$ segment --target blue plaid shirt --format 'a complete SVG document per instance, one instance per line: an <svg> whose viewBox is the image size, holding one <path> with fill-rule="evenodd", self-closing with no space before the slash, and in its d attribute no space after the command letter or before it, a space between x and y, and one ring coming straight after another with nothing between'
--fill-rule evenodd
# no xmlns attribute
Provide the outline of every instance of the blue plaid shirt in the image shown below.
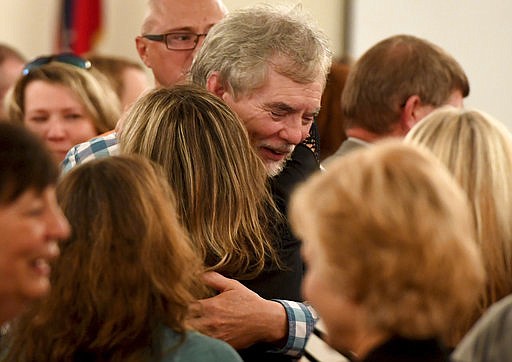
<svg viewBox="0 0 512 362"><path fill-rule="evenodd" d="M287 343L283 348L272 350L273 353L280 353L295 357L300 358L305 350L305 346L309 337L313 331L315 324L318 318L313 308L309 304L284 300L274 300L283 305L286 311L289 325ZM97 137L73 147L68 152L62 164L62 171L64 174L68 172L77 165L94 159L116 155L120 153L116 132Z"/></svg>
<svg viewBox="0 0 512 362"><path fill-rule="evenodd" d="M283 348L269 351L275 353L282 353L296 358L300 358L304 352L306 344L311 334L314 330L315 323L318 321L318 316L314 309L309 305L310 304L284 300L274 300L283 305L286 311L288 320L288 337L286 345Z"/></svg>
<svg viewBox="0 0 512 362"><path fill-rule="evenodd" d="M115 132L113 132L103 136L96 137L86 142L76 145L69 150L61 165L63 174L68 172L77 165L94 159L111 156L119 154L119 147Z"/></svg>

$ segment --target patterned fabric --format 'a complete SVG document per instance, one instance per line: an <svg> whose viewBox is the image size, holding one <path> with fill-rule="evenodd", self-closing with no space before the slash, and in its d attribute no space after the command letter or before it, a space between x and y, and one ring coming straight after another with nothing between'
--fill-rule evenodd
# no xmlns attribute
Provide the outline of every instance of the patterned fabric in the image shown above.
<svg viewBox="0 0 512 362"><path fill-rule="evenodd" d="M314 329L315 324L318 320L318 316L316 312L309 304L291 301L274 299L274 301L278 302L283 305L286 311L288 320L289 330L287 342L284 348L268 351L274 353L280 353L297 358L300 358L304 352L307 341Z"/></svg>
<svg viewBox="0 0 512 362"><path fill-rule="evenodd" d="M83 143L77 145L70 149L61 165L63 174L68 172L77 165L94 159L117 155L119 154L119 147L115 131L106 135L97 137Z"/></svg>

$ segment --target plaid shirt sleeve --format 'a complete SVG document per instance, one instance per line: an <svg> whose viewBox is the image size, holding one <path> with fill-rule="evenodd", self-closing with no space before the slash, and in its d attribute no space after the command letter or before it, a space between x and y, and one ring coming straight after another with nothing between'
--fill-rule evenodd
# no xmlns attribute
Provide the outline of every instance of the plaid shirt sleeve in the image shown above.
<svg viewBox="0 0 512 362"><path fill-rule="evenodd" d="M115 132L102 136L94 138L89 141L79 144L71 148L68 152L61 165L62 169L62 174L66 174L68 172L74 167L80 164L94 159L111 156L118 154L119 147Z"/></svg>
<svg viewBox="0 0 512 362"><path fill-rule="evenodd" d="M283 348L271 350L268 352L285 354L296 358L300 358L304 352L307 341L314 329L315 324L318 320L318 316L316 312L309 304L285 300L279 300L275 299L274 301L279 302L285 308L287 315L289 327L287 343Z"/></svg>

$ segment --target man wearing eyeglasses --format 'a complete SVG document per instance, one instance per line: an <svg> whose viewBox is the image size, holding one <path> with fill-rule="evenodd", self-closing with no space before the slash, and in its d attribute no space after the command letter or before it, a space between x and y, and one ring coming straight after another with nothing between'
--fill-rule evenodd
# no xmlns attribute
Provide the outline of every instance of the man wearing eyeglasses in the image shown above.
<svg viewBox="0 0 512 362"><path fill-rule="evenodd" d="M210 28L221 20L228 11L221 0L192 0L188 1L176 0L149 0L149 11L143 23L140 36L135 39L137 50L142 61L153 73L156 87L170 86L181 80L188 71L194 57Z"/></svg>
<svg viewBox="0 0 512 362"><path fill-rule="evenodd" d="M137 50L141 59L154 75L155 87L169 87L182 80L189 71L193 58L201 46L208 31L226 15L227 9L221 0L148 0L148 11L141 27L141 35L137 36L135 40ZM77 145L70 149L62 164L62 169L64 173L86 160L118 154L118 148L116 133L110 133L93 139L87 142ZM122 120L115 129L119 131L122 127Z"/></svg>

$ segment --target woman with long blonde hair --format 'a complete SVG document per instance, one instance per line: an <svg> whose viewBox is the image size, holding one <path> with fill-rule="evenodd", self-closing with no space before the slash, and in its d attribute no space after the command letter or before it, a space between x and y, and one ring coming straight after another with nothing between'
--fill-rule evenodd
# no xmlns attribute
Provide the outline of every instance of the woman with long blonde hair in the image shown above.
<svg viewBox="0 0 512 362"><path fill-rule="evenodd" d="M510 176L512 172L512 137L506 128L490 116L478 110L458 109L451 107L445 107L433 112L415 126L406 137L407 142L422 145L434 153L448 168L466 193L472 207L472 214L476 235L476 242L482 254L485 268L488 274L486 290L481 296L480 303L475 306L473 315L462 328L454 330L450 344L456 345L460 339L489 306L512 292L512 181Z"/></svg>

